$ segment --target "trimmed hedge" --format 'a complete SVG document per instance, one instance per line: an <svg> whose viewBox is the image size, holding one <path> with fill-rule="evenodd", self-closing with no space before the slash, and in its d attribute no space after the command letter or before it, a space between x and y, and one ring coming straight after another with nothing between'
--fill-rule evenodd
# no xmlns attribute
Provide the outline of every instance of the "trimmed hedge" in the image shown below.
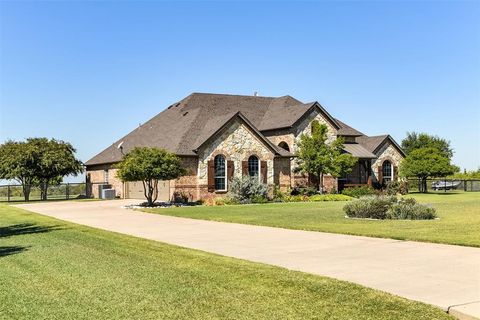
<svg viewBox="0 0 480 320"><path fill-rule="evenodd" d="M357 218L384 219L392 219L397 220L401 219L418 220L436 219L435 209L418 203L414 198L398 199L394 196L366 196L346 204L343 209L348 217Z"/></svg>

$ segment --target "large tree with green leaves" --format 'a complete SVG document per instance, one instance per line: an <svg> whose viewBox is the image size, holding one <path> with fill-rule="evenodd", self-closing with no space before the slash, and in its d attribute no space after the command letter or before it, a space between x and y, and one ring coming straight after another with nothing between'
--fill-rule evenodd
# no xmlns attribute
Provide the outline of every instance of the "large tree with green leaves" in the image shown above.
<svg viewBox="0 0 480 320"><path fill-rule="evenodd" d="M426 193L427 191L427 177L443 177L458 172L459 168L451 164L449 158L440 150L434 147L428 147L426 148L421 148L412 150L401 163L400 168L400 173L406 177L417 177L419 181L419 191Z"/></svg>
<svg viewBox="0 0 480 320"><path fill-rule="evenodd" d="M426 133L407 132L407 136L403 139L401 144L402 148L407 155L411 153L413 150L423 148L435 148L441 152L443 156L451 159L453 155L453 150L450 145L450 142L444 139L434 135L430 135Z"/></svg>
<svg viewBox="0 0 480 320"><path fill-rule="evenodd" d="M36 171L38 160L38 154L33 147L25 142L18 142L9 140L0 146L0 179L15 180L21 184L25 202L29 201L30 191L36 180Z"/></svg>
<svg viewBox="0 0 480 320"><path fill-rule="evenodd" d="M186 170L182 166L180 158L164 149L145 147L136 147L126 154L123 160L117 166L118 170L117 175L123 182L134 181L142 181L144 190L144 195L147 200L148 206L152 206L157 199L158 191L158 182L161 180L168 180L175 179L185 174Z"/></svg>
<svg viewBox="0 0 480 320"><path fill-rule="evenodd" d="M328 135L328 128L325 124L321 124L317 121L312 121L312 135L302 134L298 143L298 162L300 171L313 175L315 178L316 186L321 194L323 191L323 178L324 174L329 174L335 177L350 173L358 159L343 151L343 146L344 140L341 138L337 138L330 143L327 143Z"/></svg>
<svg viewBox="0 0 480 320"><path fill-rule="evenodd" d="M25 201L29 201L30 191L33 185L39 185L41 190L41 200L47 200L47 187L53 183L60 183L63 177L70 174L77 175L83 171L83 166L81 162L75 158L75 150L72 145L66 142L53 139L41 138L30 138L23 142L8 141L0 146L0 179L15 180L21 183Z"/></svg>
<svg viewBox="0 0 480 320"><path fill-rule="evenodd" d="M70 143L64 141L44 138L27 138L27 144L38 154L35 168L36 172L35 174L37 182L41 190L41 200L47 200L48 187L51 185L58 184L62 181L63 177L69 175L77 175L83 171L83 163L74 156L76 151Z"/></svg>

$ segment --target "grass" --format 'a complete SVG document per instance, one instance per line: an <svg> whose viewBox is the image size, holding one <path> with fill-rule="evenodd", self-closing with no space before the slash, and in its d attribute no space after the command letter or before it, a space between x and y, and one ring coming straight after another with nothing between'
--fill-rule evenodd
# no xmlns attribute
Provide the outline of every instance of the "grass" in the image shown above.
<svg viewBox="0 0 480 320"><path fill-rule="evenodd" d="M276 203L272 204L207 207L206 206L196 207L146 209L144 211L174 216L210 220L296 229L377 237L451 244L480 247L480 192L467 192L451 193L419 194L408 195L415 198L420 202L432 204L437 210L440 220L416 221L401 221L397 220L373 221L350 219L346 219L342 208L346 202Z"/></svg>
<svg viewBox="0 0 480 320"><path fill-rule="evenodd" d="M0 204L0 314L2 319L453 319L438 308L346 282L206 253L64 222L16 208Z"/></svg>

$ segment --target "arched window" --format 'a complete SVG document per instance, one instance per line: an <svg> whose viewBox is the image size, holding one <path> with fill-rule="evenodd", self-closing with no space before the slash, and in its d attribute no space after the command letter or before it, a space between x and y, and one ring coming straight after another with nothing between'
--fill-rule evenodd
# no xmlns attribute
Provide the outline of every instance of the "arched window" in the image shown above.
<svg viewBox="0 0 480 320"><path fill-rule="evenodd" d="M287 151L290 151L290 149L288 145L285 141L281 141L283 142L280 142L278 146Z"/></svg>
<svg viewBox="0 0 480 320"><path fill-rule="evenodd" d="M257 157L253 155L249 157L248 162L248 172L249 176L254 177L256 176L257 178L259 175L259 161Z"/></svg>
<svg viewBox="0 0 480 320"><path fill-rule="evenodd" d="M227 189L226 180L226 172L225 157L222 155L217 155L214 159L214 174L215 186L215 190L222 191L228 190Z"/></svg>
<svg viewBox="0 0 480 320"><path fill-rule="evenodd" d="M383 183L386 183L392 180L393 178L392 166L390 161L386 160L383 162L382 169Z"/></svg>

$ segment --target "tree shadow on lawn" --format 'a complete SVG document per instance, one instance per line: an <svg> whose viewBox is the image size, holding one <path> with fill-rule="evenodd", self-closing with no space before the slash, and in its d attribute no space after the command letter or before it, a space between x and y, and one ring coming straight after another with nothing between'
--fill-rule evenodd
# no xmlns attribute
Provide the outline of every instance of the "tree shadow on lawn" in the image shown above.
<svg viewBox="0 0 480 320"><path fill-rule="evenodd" d="M26 248L28 247L18 246L3 246L5 247L0 247L0 258L6 256L15 254L20 253L28 249Z"/></svg>
<svg viewBox="0 0 480 320"><path fill-rule="evenodd" d="M8 226L0 227L0 238L4 238L19 235L29 234L44 233L64 229L57 226L43 226L34 224L24 223L22 224L17 224Z"/></svg>

